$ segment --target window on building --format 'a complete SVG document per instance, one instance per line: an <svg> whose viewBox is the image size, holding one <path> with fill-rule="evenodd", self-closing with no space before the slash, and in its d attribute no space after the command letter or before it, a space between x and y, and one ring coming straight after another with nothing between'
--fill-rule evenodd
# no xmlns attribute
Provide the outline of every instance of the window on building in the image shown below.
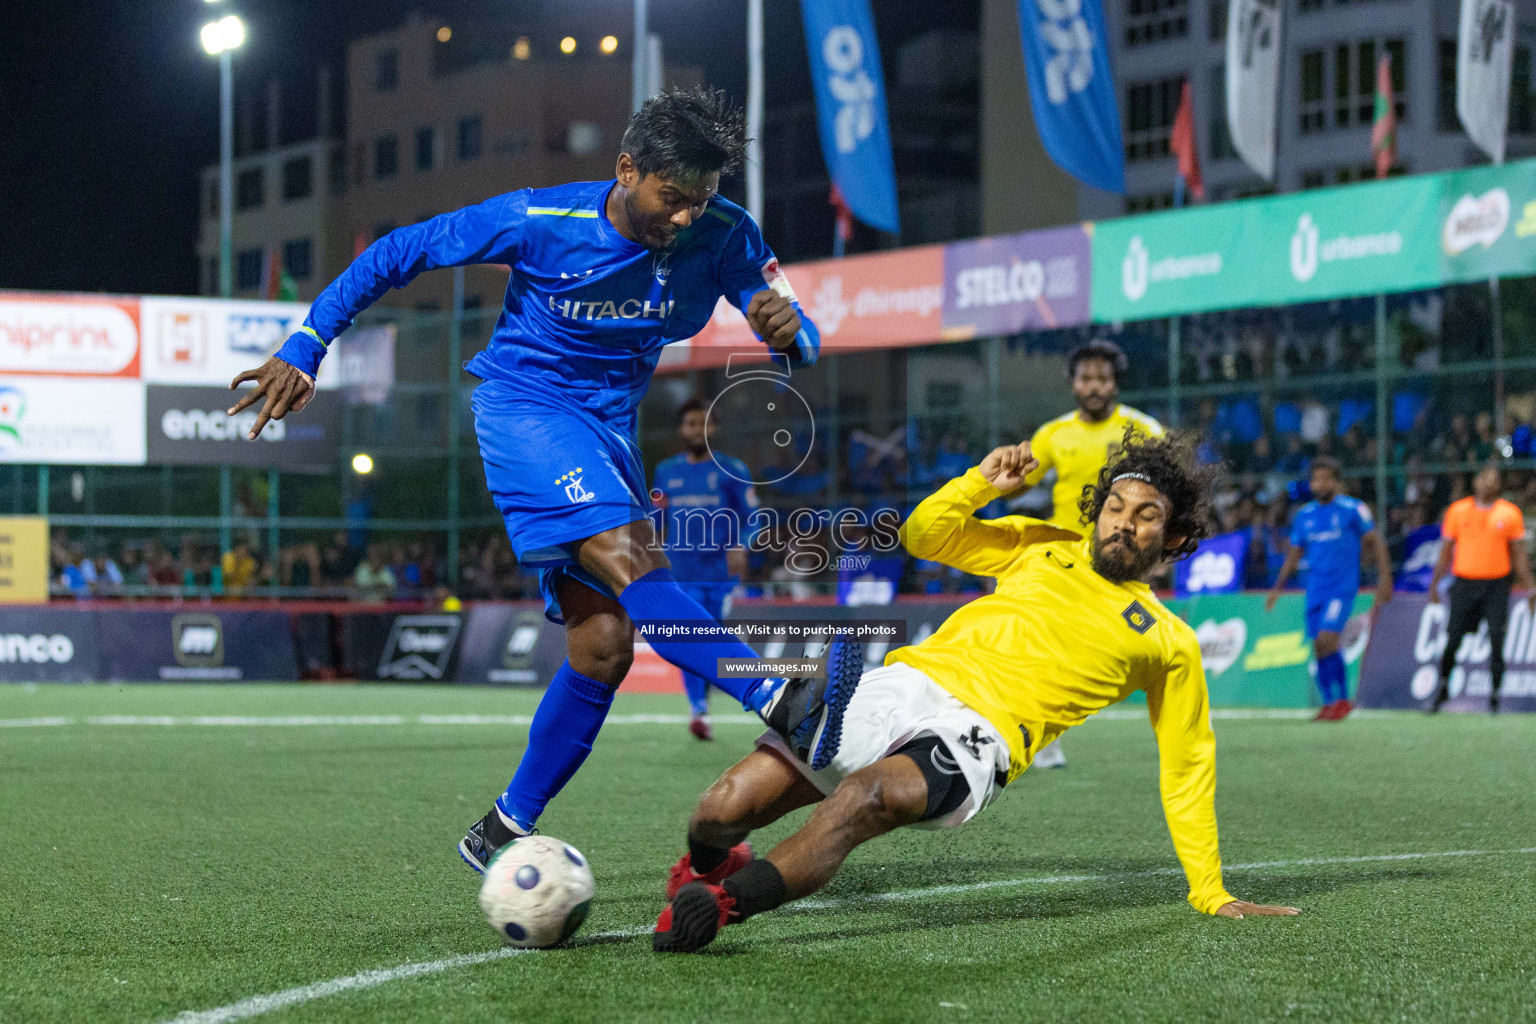
<svg viewBox="0 0 1536 1024"><path fill-rule="evenodd" d="M1405 41L1398 39L1385 41L1365 40L1337 45L1334 50L1333 71L1333 124L1335 128L1369 125L1374 121L1377 63L1384 52L1391 60L1391 78L1396 114L1399 123L1405 122L1407 117L1405 86L1406 82Z"/></svg>
<svg viewBox="0 0 1536 1024"><path fill-rule="evenodd" d="M236 259L236 288L242 291L255 289L260 286L264 253L262 249L249 249L238 252Z"/></svg>
<svg viewBox="0 0 1536 1024"><path fill-rule="evenodd" d="M415 142L415 167L417 171L430 171L436 166L436 132L432 126L423 126L416 129Z"/></svg>
<svg viewBox="0 0 1536 1024"><path fill-rule="evenodd" d="M483 146L483 121L481 115L473 115L459 119L457 129L457 158L462 162L472 161L480 158Z"/></svg>
<svg viewBox="0 0 1536 1024"><path fill-rule="evenodd" d="M1436 131L1447 132L1458 131L1460 126L1456 106L1458 47L1456 39L1441 38L1438 43Z"/></svg>
<svg viewBox="0 0 1536 1024"><path fill-rule="evenodd" d="M263 169L258 166L240 171L236 178L236 208L243 211L260 207L264 202L263 190L264 192Z"/></svg>
<svg viewBox="0 0 1536 1024"><path fill-rule="evenodd" d="M283 165L283 199L294 200L310 197L313 192L313 171L311 157L305 156L285 161Z"/></svg>
<svg viewBox="0 0 1536 1024"><path fill-rule="evenodd" d="M1304 134L1320 131L1326 127L1325 95L1325 60L1323 50L1302 52L1300 60L1300 85L1301 91L1300 114L1300 131Z"/></svg>
<svg viewBox="0 0 1536 1024"><path fill-rule="evenodd" d="M1183 80L1178 76L1152 82L1132 84L1128 89L1128 128L1125 141L1127 162L1161 158L1169 154L1169 137L1179 104Z"/></svg>
<svg viewBox="0 0 1536 1024"><path fill-rule="evenodd" d="M1229 12L1230 5L1229 0L1208 0L1208 18L1209 40L1216 41L1224 39L1227 33Z"/></svg>
<svg viewBox="0 0 1536 1024"><path fill-rule="evenodd" d="M392 134L377 137L374 146L374 178L379 179L392 178L398 174L399 167L398 152L398 137Z"/></svg>
<svg viewBox="0 0 1536 1024"><path fill-rule="evenodd" d="M347 166L345 150L342 146L336 146L329 151L328 158L328 176L331 191L335 194L340 194L344 192L347 184Z"/></svg>
<svg viewBox="0 0 1536 1024"><path fill-rule="evenodd" d="M1238 155L1232 143L1231 135L1227 119L1225 69L1224 64L1218 64L1211 70L1210 85L1209 120L1210 128L1209 154L1212 161L1236 158Z"/></svg>
<svg viewBox="0 0 1536 1024"><path fill-rule="evenodd" d="M1533 108L1533 98L1531 90L1531 52L1529 47L1516 45L1513 56L1508 132L1524 134L1532 132L1536 125L1536 112Z"/></svg>
<svg viewBox="0 0 1536 1024"><path fill-rule="evenodd" d="M312 262L313 246L310 238L285 241L283 252L283 263L288 274L297 281L307 280L312 276L313 270Z"/></svg>
<svg viewBox="0 0 1536 1024"><path fill-rule="evenodd" d="M1188 34L1189 0L1125 0L1125 19L1124 40L1127 48L1184 37Z"/></svg>
<svg viewBox="0 0 1536 1024"><path fill-rule="evenodd" d="M1142 195L1128 196L1125 202L1127 214L1143 213L1172 208L1174 204L1174 194L1170 191Z"/></svg>
<svg viewBox="0 0 1536 1024"><path fill-rule="evenodd" d="M381 92L392 92L397 89L399 82L399 53L398 49L392 47L379 50L376 54L375 77L376 91Z"/></svg>
<svg viewBox="0 0 1536 1024"><path fill-rule="evenodd" d="M1324 7L1325 0L1299 0L1299 10L1302 14L1320 10Z"/></svg>

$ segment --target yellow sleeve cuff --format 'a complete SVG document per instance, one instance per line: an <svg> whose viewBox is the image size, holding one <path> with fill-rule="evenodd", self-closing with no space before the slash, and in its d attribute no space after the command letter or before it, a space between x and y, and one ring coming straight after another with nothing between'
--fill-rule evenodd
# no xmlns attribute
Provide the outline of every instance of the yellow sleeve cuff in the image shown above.
<svg viewBox="0 0 1536 1024"><path fill-rule="evenodd" d="M1192 891L1187 898L1189 903L1197 910L1204 914L1213 915L1223 906L1237 899L1223 888L1218 890L1213 894L1200 894Z"/></svg>
<svg viewBox="0 0 1536 1024"><path fill-rule="evenodd" d="M977 467L972 467L963 475L953 480L949 486L955 488L958 497L973 503L974 507L978 508L1003 495L985 478Z"/></svg>

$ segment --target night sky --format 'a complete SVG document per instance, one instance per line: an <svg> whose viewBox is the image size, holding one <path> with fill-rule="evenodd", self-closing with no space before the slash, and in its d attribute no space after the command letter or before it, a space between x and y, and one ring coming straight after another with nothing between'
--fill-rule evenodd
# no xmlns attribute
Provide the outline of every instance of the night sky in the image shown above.
<svg viewBox="0 0 1536 1024"><path fill-rule="evenodd" d="M234 9L246 20L249 36L236 58L236 85L264 98L267 79L281 79L288 127L312 130L315 68L330 63L339 91L345 41L399 24L412 9L451 24L454 16L515 12L535 0L225 0L211 4L196 0L23 0L6 4L0 53L0 288L195 294L196 169L218 158L218 63L201 51L197 36L203 22ZM650 0L652 30L661 33L667 61L701 64L713 83L744 99L745 0ZM807 100L811 90L797 3L766 3L768 103ZM976 0L877 0L874 6L889 78L893 44L937 25L976 27ZM544 0L566 10L588 4L596 21L624 17L625 0ZM741 32L720 32L721 25L743 25Z"/></svg>

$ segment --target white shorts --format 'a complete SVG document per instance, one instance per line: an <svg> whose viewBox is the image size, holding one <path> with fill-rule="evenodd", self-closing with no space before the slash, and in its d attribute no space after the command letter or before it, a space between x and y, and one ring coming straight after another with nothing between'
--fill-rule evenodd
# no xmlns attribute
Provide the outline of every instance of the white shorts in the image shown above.
<svg viewBox="0 0 1536 1024"><path fill-rule="evenodd" d="M1009 767L1009 751L1005 739L986 718L937 685L929 676L912 666L899 662L866 672L846 709L839 751L830 766L818 772L794 756L783 739L772 730L759 737L756 744L778 751L824 794L831 794L844 777L891 755L914 739L932 735L943 744L968 784L971 793L955 810L941 817L917 823L914 827L933 829L961 825L994 800L1005 784ZM935 764L940 770L952 775L948 767Z"/></svg>

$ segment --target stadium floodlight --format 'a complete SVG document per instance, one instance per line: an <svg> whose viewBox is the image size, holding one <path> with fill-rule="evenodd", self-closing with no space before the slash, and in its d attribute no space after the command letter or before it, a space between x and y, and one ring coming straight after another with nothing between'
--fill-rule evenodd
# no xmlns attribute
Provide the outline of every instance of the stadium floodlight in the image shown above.
<svg viewBox="0 0 1536 1024"><path fill-rule="evenodd" d="M217 21L206 24L201 31L200 38L205 51L212 56L217 56L240 47L245 39L245 26L238 16L231 14Z"/></svg>
<svg viewBox="0 0 1536 1024"><path fill-rule="evenodd" d="M219 293L224 298L231 298L233 289L232 251L233 189L233 104L232 61L233 51L242 45L246 36L245 26L238 16L231 14L216 21L205 24L200 33L201 44L209 55L218 57L220 62L220 226Z"/></svg>
<svg viewBox="0 0 1536 1024"><path fill-rule="evenodd" d="M573 54L577 48L577 40L571 36L566 36L560 40L560 48L561 52L567 55Z"/></svg>
<svg viewBox="0 0 1536 1024"><path fill-rule="evenodd" d="M365 453L358 453L351 459L351 466L355 473L362 475L366 475L372 472L374 465L374 461L371 456Z"/></svg>
<svg viewBox="0 0 1536 1024"><path fill-rule="evenodd" d="M616 52L618 48L619 42L616 36L612 35L608 35L603 37L600 43L600 49L603 54L610 55Z"/></svg>

